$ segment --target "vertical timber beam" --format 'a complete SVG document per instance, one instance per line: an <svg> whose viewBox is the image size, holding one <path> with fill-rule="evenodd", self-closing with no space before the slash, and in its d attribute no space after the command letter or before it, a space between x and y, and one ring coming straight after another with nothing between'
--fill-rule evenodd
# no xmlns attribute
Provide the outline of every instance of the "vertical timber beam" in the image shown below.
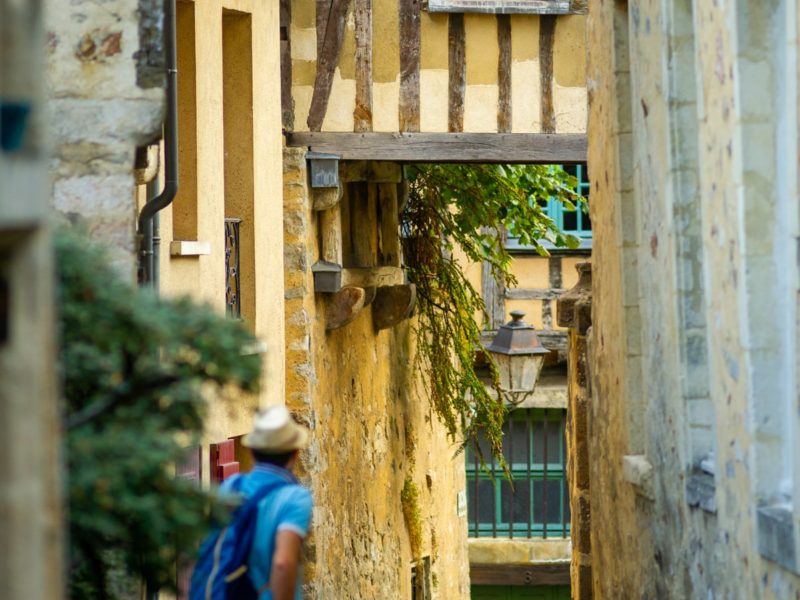
<svg viewBox="0 0 800 600"><path fill-rule="evenodd" d="M486 308L489 321L488 322L489 329L496 330L505 322L505 286L503 281L494 277L491 268L491 264L487 261L482 262L482 295ZM503 231L498 232L489 228L483 228L483 234L504 235Z"/></svg>
<svg viewBox="0 0 800 600"><path fill-rule="evenodd" d="M291 0L280 0L280 39L281 81L281 93L282 127L288 131L292 130L294 125L294 108L292 94L292 70L291 47L290 31L291 27Z"/></svg>
<svg viewBox="0 0 800 600"><path fill-rule="evenodd" d="M542 15L540 19L539 40L539 52L540 86L541 91L540 106L541 129L542 133L556 133L556 122L553 95L553 59L556 24L556 17L552 15Z"/></svg>
<svg viewBox="0 0 800 600"><path fill-rule="evenodd" d="M449 74L448 115L448 132L462 132L464 123L464 106L466 79L465 44L465 36L464 15L460 13L451 13L448 20Z"/></svg>
<svg viewBox="0 0 800 600"><path fill-rule="evenodd" d="M334 74L339 58L344 38L346 17L351 0L317 0L317 44L318 50L316 78L307 123L310 131L320 131L327 109Z"/></svg>
<svg viewBox="0 0 800 600"><path fill-rule="evenodd" d="M379 183L378 188L378 195L380 215L380 229L379 252L381 265L401 267L401 251L399 231L398 185L393 183Z"/></svg>
<svg viewBox="0 0 800 600"><path fill-rule="evenodd" d="M321 234L321 250L322 260L331 263L339 265L343 265L342 233L341 202L340 202L327 209L319 212L319 218Z"/></svg>
<svg viewBox="0 0 800 600"><path fill-rule="evenodd" d="M399 127L401 132L420 132L420 56L421 36L420 13L420 0L399 0L400 53L400 81L399 104Z"/></svg>
<svg viewBox="0 0 800 600"><path fill-rule="evenodd" d="M354 114L354 132L370 132L373 128L373 99L372 88L373 76L372 72L373 50L372 0L354 0L355 42L356 46L355 53L356 96Z"/></svg>
<svg viewBox="0 0 800 600"><path fill-rule="evenodd" d="M512 53L511 20L510 15L497 15L497 32L499 52L498 69L498 96L497 129L499 133L510 133L512 129Z"/></svg>

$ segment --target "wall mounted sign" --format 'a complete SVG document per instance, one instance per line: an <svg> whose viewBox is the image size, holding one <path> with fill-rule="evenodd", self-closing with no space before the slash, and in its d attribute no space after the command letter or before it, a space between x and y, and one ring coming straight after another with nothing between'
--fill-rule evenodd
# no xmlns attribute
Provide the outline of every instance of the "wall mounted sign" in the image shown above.
<svg viewBox="0 0 800 600"><path fill-rule="evenodd" d="M458 13L467 12L503 14L568 14L585 11L585 2L573 0L424 0L423 5L429 12L454 12Z"/></svg>

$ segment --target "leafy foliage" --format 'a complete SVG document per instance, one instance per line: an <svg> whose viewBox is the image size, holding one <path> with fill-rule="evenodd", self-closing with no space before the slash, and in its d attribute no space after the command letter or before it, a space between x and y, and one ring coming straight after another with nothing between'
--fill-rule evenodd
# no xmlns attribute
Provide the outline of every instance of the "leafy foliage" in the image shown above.
<svg viewBox="0 0 800 600"><path fill-rule="evenodd" d="M122 570L140 577L155 587L174 588L175 566L183 551L194 549L207 528L210 495L194 483L175 477L175 466L187 448L200 443L208 385L255 392L260 374L260 356L242 354L242 349L255 341L244 327L186 299L168 301L124 283L108 265L103 254L73 233L60 233L56 245L59 268L61 328L60 358L64 391L70 540L70 594L76 598L109 598L114 572Z"/></svg>
<svg viewBox="0 0 800 600"><path fill-rule="evenodd" d="M497 393L493 398L475 368L475 354L481 347L482 326L474 318L479 313L486 321L486 307L481 296L468 281L455 251L459 248L469 261L487 263L494 277L512 286L515 282L511 269L511 257L504 245L505 231L545 256L549 253L541 243L544 239L559 247L578 247L579 239L561 232L541 206L548 198L558 198L571 210L580 199L574 191L578 182L560 167L545 165L499 165L419 164L410 168L408 173L411 184L409 200L403 212L404 250L409 278L417 287L417 313L418 363L435 411L453 440L463 435L463 445L470 444L484 461L477 435L481 430L497 462L506 469L502 454L502 425L505 417L504 394L500 387L496 365L488 355L489 386Z"/></svg>

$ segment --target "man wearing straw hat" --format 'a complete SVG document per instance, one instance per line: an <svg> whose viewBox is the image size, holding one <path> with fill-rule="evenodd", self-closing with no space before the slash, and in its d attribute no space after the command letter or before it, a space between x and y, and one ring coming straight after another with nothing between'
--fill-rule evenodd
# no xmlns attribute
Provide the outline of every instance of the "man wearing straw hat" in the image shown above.
<svg viewBox="0 0 800 600"><path fill-rule="evenodd" d="M285 406L273 406L256 415L253 431L245 436L242 443L250 449L256 464L250 473L241 476L242 480L234 484L235 476L223 483L222 491L234 489L248 498L266 485L281 484L259 502L256 530L249 561L249 575L258 592L260 600L289 600L301 598L302 579L298 569L301 546L308 532L312 509L312 499L309 491L301 486L291 471L298 458L299 451L307 446L309 435L308 429L294 421Z"/></svg>

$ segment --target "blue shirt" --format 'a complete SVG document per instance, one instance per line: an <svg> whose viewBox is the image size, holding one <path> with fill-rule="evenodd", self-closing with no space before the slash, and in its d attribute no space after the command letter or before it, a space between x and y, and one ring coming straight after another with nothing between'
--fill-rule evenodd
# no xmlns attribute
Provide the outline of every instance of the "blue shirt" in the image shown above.
<svg viewBox="0 0 800 600"><path fill-rule="evenodd" d="M267 483L272 482L277 478L288 482L267 495L259 504L256 532L249 560L249 573L256 589L261 589L269 580L275 546L275 538L278 531L287 530L295 532L302 538L307 537L312 511L312 500L310 492L301 486L290 470L264 463L258 463L249 474L231 477L225 481L221 487L221 492L230 491L232 483L239 477L244 478L239 491L247 497ZM302 600L302 571L298 566L298 572L295 596L296 600ZM272 600L271 590L266 590L260 596L260 600Z"/></svg>

